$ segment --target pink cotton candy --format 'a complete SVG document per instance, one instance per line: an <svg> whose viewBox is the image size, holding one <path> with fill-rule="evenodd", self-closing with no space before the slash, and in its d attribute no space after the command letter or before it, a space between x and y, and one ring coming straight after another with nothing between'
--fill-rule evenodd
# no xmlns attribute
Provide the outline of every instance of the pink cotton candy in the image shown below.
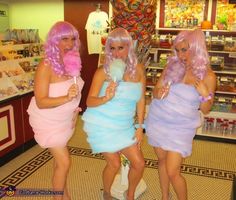
<svg viewBox="0 0 236 200"><path fill-rule="evenodd" d="M71 50L72 51L69 51L64 55L63 60L65 67L65 72L69 75L75 77L79 76L80 74L81 68L82 68L80 56L79 52Z"/></svg>

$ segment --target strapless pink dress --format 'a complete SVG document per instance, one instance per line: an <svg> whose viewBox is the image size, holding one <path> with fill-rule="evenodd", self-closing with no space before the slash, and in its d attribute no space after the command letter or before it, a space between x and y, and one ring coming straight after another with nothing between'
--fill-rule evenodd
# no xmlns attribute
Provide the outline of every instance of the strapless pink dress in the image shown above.
<svg viewBox="0 0 236 200"><path fill-rule="evenodd" d="M80 102L81 96L81 91L85 82L79 77L77 82L80 90L78 97L69 102L57 107L44 109L40 109L37 107L35 97L32 98L27 111L29 115L29 122L33 129L34 133L34 137L36 141L42 148L61 147L66 146L74 131L74 128L72 128L72 120L75 109L77 108ZM67 95L68 90L70 86L74 83L73 78L65 81L56 83L51 83L49 87L49 97L55 97Z"/></svg>

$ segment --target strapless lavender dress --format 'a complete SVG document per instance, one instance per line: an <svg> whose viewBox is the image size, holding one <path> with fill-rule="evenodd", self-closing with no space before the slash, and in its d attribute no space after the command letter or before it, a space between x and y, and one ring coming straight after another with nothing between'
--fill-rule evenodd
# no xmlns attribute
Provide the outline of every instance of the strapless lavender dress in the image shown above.
<svg viewBox="0 0 236 200"><path fill-rule="evenodd" d="M171 85L169 93L167 97L162 100L157 99L153 99L150 105L149 110L147 117L145 121L146 129L148 139L148 143L152 146L156 147L160 147L165 150L170 151L178 152L184 157L191 155L192 149L192 142L196 132L196 128L200 126L201 122L199 108L200 103L199 98L199 94L193 86L180 83Z"/></svg>

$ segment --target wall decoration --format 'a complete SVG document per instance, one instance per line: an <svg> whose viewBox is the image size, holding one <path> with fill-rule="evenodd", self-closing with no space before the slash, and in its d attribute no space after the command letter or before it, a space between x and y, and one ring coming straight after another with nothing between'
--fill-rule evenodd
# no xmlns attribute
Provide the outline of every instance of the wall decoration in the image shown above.
<svg viewBox="0 0 236 200"><path fill-rule="evenodd" d="M155 33L156 22L156 18L157 0L110 0L111 3L113 7L113 18L111 24L111 28L120 27L122 27L129 31L133 39L133 40L137 40L137 48L140 49L139 54L142 48L142 50L141 54L145 54L146 50L149 48L151 40L151 35Z"/></svg>

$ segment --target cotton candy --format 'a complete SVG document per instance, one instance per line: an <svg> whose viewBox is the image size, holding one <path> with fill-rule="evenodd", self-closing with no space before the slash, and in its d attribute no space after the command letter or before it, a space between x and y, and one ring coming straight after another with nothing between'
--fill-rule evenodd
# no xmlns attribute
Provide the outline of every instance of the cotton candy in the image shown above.
<svg viewBox="0 0 236 200"><path fill-rule="evenodd" d="M81 68L82 68L80 56L79 52L75 51L71 51L73 50L69 51L64 55L63 60L65 66L65 70L66 74L70 75L70 76L74 77L75 81L77 76L78 77L80 74Z"/></svg>
<svg viewBox="0 0 236 200"><path fill-rule="evenodd" d="M113 81L121 81L123 78L124 73L126 66L126 64L122 61L124 60L119 59L115 59L111 62L110 67L110 75Z"/></svg>

